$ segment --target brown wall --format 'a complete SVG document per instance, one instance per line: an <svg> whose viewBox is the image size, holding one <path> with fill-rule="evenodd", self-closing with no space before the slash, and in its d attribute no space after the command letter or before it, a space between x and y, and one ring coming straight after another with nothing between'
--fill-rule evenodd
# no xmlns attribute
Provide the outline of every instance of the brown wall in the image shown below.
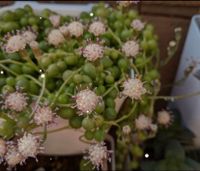
<svg viewBox="0 0 200 171"><path fill-rule="evenodd" d="M162 68L161 72L162 74L162 84L168 84L173 82L176 72L180 57L182 49L190 22L192 16L200 12L200 2L196 1L144 1L139 5L139 10L142 15L144 19L150 22L155 25L156 31L159 36L159 44L162 58L166 57L166 48L168 44L169 41L173 39L174 32L173 34L173 32L175 27L182 27L183 31L183 34L180 46L176 54L170 62L169 64ZM163 91L162 89L161 94L169 94L170 92L170 88L164 90Z"/></svg>

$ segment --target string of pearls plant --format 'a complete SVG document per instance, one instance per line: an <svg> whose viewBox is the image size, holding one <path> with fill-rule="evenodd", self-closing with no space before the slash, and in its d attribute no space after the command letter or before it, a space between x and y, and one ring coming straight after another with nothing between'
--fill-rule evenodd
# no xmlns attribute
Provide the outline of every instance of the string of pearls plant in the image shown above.
<svg viewBox="0 0 200 171"><path fill-rule="evenodd" d="M85 131L82 138L92 143L84 160L88 160L97 170L102 167L104 162L110 159L112 151L108 150L105 141L106 135L112 126L117 129L117 168L122 169L127 157L131 156L130 168L137 168L139 159L143 156L142 142L156 135L157 129L161 126L167 127L172 121L169 111L164 110L155 114L154 105L156 99L169 99L173 97L163 97L157 96L161 86L160 80L159 67L166 64L172 57L177 47L180 37L181 29L176 29L174 41L169 43L168 54L165 61L160 61L156 35L153 26L143 21L136 11L128 7L136 4L130 1L122 1L113 6L102 3L96 4L90 12L82 12L78 18L70 16L62 16L45 8L40 15L35 14L31 7L27 5L23 8L19 8L14 11L8 11L1 15L0 28L1 49L0 54L0 67L1 71L0 82L1 99L0 122L0 159L7 164L8 168L14 168L17 164L22 164L30 157L36 157L43 149L42 145L48 135L48 126L56 123L56 118L60 117L69 121L69 125L51 132L54 132L69 128L78 129L82 127ZM120 114L115 109L115 100L118 96L130 99L128 107L130 109ZM39 136L40 133L35 133L33 129L44 126L43 137Z"/></svg>

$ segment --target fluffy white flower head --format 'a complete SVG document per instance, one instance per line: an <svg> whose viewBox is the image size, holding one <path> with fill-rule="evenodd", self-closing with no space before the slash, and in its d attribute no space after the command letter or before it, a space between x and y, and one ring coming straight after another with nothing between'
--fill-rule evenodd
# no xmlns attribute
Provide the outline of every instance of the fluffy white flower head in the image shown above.
<svg viewBox="0 0 200 171"><path fill-rule="evenodd" d="M60 21L61 17L60 15L51 15L49 18L50 21L53 26L54 27L58 27L60 25Z"/></svg>
<svg viewBox="0 0 200 171"><path fill-rule="evenodd" d="M91 160L90 161L94 167L98 169L102 166L104 161L106 160L110 160L109 156L111 152L107 150L107 146L106 148L105 143L97 143L99 144L92 145L89 147L88 152L88 156L84 158Z"/></svg>
<svg viewBox="0 0 200 171"><path fill-rule="evenodd" d="M24 111L23 110L27 105L27 97L22 93L17 91L12 93L11 93L7 95L6 96L4 102L4 106L2 106L6 109L8 109L18 112Z"/></svg>
<svg viewBox="0 0 200 171"><path fill-rule="evenodd" d="M7 152L4 158L5 158L5 160L10 168L14 167L18 164L23 162L24 160L24 158L19 152L15 146L10 145L8 148Z"/></svg>
<svg viewBox="0 0 200 171"><path fill-rule="evenodd" d="M104 51L104 50L103 46L102 46L98 44L92 43L88 45L83 49L83 56L89 61L94 61L98 59L103 57Z"/></svg>
<svg viewBox="0 0 200 171"><path fill-rule="evenodd" d="M159 127L155 124L151 124L150 126L150 130L155 133L157 132L158 128Z"/></svg>
<svg viewBox="0 0 200 171"><path fill-rule="evenodd" d="M63 35L60 31L59 29L55 29L51 31L48 35L48 43L53 45L56 46L57 46L65 41L65 39Z"/></svg>
<svg viewBox="0 0 200 171"><path fill-rule="evenodd" d="M127 57L135 57L139 52L139 45L136 41L132 40L129 41L127 41L124 45L123 43L122 50Z"/></svg>
<svg viewBox="0 0 200 171"><path fill-rule="evenodd" d="M138 31L140 31L144 28L144 24L141 20L137 19L136 19L132 21L131 26L132 28Z"/></svg>
<svg viewBox="0 0 200 171"><path fill-rule="evenodd" d="M32 49L38 49L39 47L39 43L36 41L31 41L29 45Z"/></svg>
<svg viewBox="0 0 200 171"><path fill-rule="evenodd" d="M169 46L172 48L176 46L176 41L173 40L169 42Z"/></svg>
<svg viewBox="0 0 200 171"><path fill-rule="evenodd" d="M73 22L72 22L68 25L68 29L70 34L70 36L80 37L83 33L84 29L82 23L75 21Z"/></svg>
<svg viewBox="0 0 200 171"><path fill-rule="evenodd" d="M22 34L22 36L27 44L31 43L31 42L36 40L37 37L35 33L31 31L27 30L26 32L25 30Z"/></svg>
<svg viewBox="0 0 200 171"><path fill-rule="evenodd" d="M122 127L122 129L123 133L127 135L131 133L131 129L129 125L126 125Z"/></svg>
<svg viewBox="0 0 200 171"><path fill-rule="evenodd" d="M158 112L157 120L159 124L164 125L166 126L170 124L171 120L171 116L169 112L165 110L161 111Z"/></svg>
<svg viewBox="0 0 200 171"><path fill-rule="evenodd" d="M77 109L82 113L79 115L85 114L89 114L93 111L94 111L96 107L99 102L99 97L92 91L88 89L87 89L80 91L75 97L76 101L76 105Z"/></svg>
<svg viewBox="0 0 200 171"><path fill-rule="evenodd" d="M6 151L6 142L2 139L0 137L0 158L1 158L5 155Z"/></svg>
<svg viewBox="0 0 200 171"><path fill-rule="evenodd" d="M32 157L36 157L36 156L40 150L40 143L39 138L31 134L24 134L24 136L18 140L18 150L25 158Z"/></svg>
<svg viewBox="0 0 200 171"><path fill-rule="evenodd" d="M89 27L89 32L94 34L95 36L99 36L106 32L106 28L104 24L105 23L103 23L100 21L96 21L92 23Z"/></svg>
<svg viewBox="0 0 200 171"><path fill-rule="evenodd" d="M123 89L122 94L131 98L137 100L141 99L141 96L146 93L146 89L143 86L143 84L140 79L131 79L133 78L126 80L123 84L124 91Z"/></svg>
<svg viewBox="0 0 200 171"><path fill-rule="evenodd" d="M26 45L26 42L23 36L19 35L13 35L15 36L11 36L7 41L7 43L6 43L4 48L7 53L12 53L17 52L21 50L25 49Z"/></svg>
<svg viewBox="0 0 200 171"><path fill-rule="evenodd" d="M151 118L145 116L145 115L142 114L140 115L139 116L136 120L135 118L135 125L136 129L141 130L145 130L150 128L152 123Z"/></svg>
<svg viewBox="0 0 200 171"><path fill-rule="evenodd" d="M68 27L66 25L62 25L64 26L59 27L60 32L65 36L68 36L69 32Z"/></svg>
<svg viewBox="0 0 200 171"><path fill-rule="evenodd" d="M44 107L39 106L36 110L33 118L34 118L35 123L38 125L42 125L47 124L53 122L53 120L55 116L55 114L49 106L42 106Z"/></svg>

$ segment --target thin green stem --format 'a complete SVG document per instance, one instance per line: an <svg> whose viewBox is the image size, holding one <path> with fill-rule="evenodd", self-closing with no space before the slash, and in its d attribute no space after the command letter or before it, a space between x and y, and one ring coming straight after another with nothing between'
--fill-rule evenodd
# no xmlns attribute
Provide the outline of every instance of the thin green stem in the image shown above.
<svg viewBox="0 0 200 171"><path fill-rule="evenodd" d="M25 64L14 60L8 59L4 60L0 60L0 63L10 63L19 65L23 65Z"/></svg>
<svg viewBox="0 0 200 171"><path fill-rule="evenodd" d="M173 50L169 52L173 52L169 54L168 55L166 59L165 59L161 65L161 67L167 64L172 58L175 54L178 48L180 41L180 39L178 39L177 41L176 39L176 44Z"/></svg>
<svg viewBox="0 0 200 171"><path fill-rule="evenodd" d="M137 103L135 102L132 108L128 114L123 116L115 121L117 123L118 123L129 118L135 110L136 109Z"/></svg>
<svg viewBox="0 0 200 171"><path fill-rule="evenodd" d="M32 60L26 50L23 50L19 52L23 59L30 63L32 66L33 67L35 67L33 68L39 72L40 69L38 67Z"/></svg>
<svg viewBox="0 0 200 171"><path fill-rule="evenodd" d="M9 72L15 76L17 76L19 75L15 72L11 70L7 67L4 65L0 63L0 67ZM24 74L24 76L32 80L41 87L42 87L42 84L36 79L30 75ZM47 94L51 94L50 93L45 87L45 91Z"/></svg>
<svg viewBox="0 0 200 171"><path fill-rule="evenodd" d="M56 103L57 106L62 107L71 107L73 105L71 104L64 104ZM31 94L29 94L33 97L38 98L39 96ZM48 101L48 99L44 97L41 98L43 99L47 101Z"/></svg>
<svg viewBox="0 0 200 171"><path fill-rule="evenodd" d="M149 116L152 117L154 113L154 105L156 100L155 99L151 99L150 104L150 109ZM158 86L154 88L154 94L152 95L157 96L158 92L159 93L161 86L161 84L158 80L157 85Z"/></svg>
<svg viewBox="0 0 200 171"><path fill-rule="evenodd" d="M167 64L172 58L177 50L177 45L174 51L175 52L169 55L168 56L165 60L161 65L161 67Z"/></svg>
<svg viewBox="0 0 200 171"><path fill-rule="evenodd" d="M0 67L7 71L8 72L9 72L15 76L17 76L19 75L15 72L9 69L9 68L2 64L0 64Z"/></svg>
<svg viewBox="0 0 200 171"><path fill-rule="evenodd" d="M53 100L52 101L51 105L49 106L52 106L62 91L65 86L74 75L79 72L82 68L80 68L74 71L73 72L64 82L60 87L55 96Z"/></svg>
<svg viewBox="0 0 200 171"><path fill-rule="evenodd" d="M104 97L108 94L115 88L115 84L109 88L102 96Z"/></svg>
<svg viewBox="0 0 200 171"><path fill-rule="evenodd" d="M119 128L120 128L119 124L118 124L114 121L105 121L102 123L109 125L113 126L113 125Z"/></svg>
<svg viewBox="0 0 200 171"><path fill-rule="evenodd" d="M27 61L31 64L34 69L39 72L40 68L38 68L38 66L29 58Z"/></svg>
<svg viewBox="0 0 200 171"><path fill-rule="evenodd" d="M121 47L122 45L122 43L119 37L117 36L116 35L112 30L113 29L108 28L108 31L118 43Z"/></svg>
<svg viewBox="0 0 200 171"><path fill-rule="evenodd" d="M103 97L104 97L108 94L115 88L116 88L117 85L121 83L121 82L125 80L124 76L123 78L118 81L109 88L102 96ZM118 89L117 88L117 90L118 90Z"/></svg>
<svg viewBox="0 0 200 171"><path fill-rule="evenodd" d="M153 56L149 56L151 57L148 57L148 59L144 61L146 62L142 64L137 64L137 67L143 66L145 64L146 65L151 61L152 61Z"/></svg>
<svg viewBox="0 0 200 171"><path fill-rule="evenodd" d="M63 107L72 107L72 104L61 104L55 103L58 105L56 106Z"/></svg>
<svg viewBox="0 0 200 171"><path fill-rule="evenodd" d="M162 88L162 89L175 86L179 86L182 85L183 82L187 80L187 78L191 75L189 74L186 76L184 76L180 79L176 81L172 84L163 85Z"/></svg>
<svg viewBox="0 0 200 171"><path fill-rule="evenodd" d="M31 118L33 116L36 110L37 109L42 98L45 90L46 81L46 77L44 76L43 80L42 87L40 94L38 97L38 99L37 99L35 107L32 112L30 116Z"/></svg>
<svg viewBox="0 0 200 171"><path fill-rule="evenodd" d="M66 126L52 130L47 131L49 130L46 131L47 134L54 133L68 129L70 129L70 127L69 126ZM45 132L43 131L41 132L37 132L33 133L37 135L38 134L42 134Z"/></svg>
<svg viewBox="0 0 200 171"><path fill-rule="evenodd" d="M84 138L84 135L81 135L79 138L80 141L84 143L91 144L96 144L92 142L90 141L88 141L82 138Z"/></svg>
<svg viewBox="0 0 200 171"><path fill-rule="evenodd" d="M157 99L169 100L173 100L171 101L176 100L178 100L186 98L190 98L191 97L200 95L200 91L196 92L195 92L182 95L172 96L149 96L149 98L159 100Z"/></svg>
<svg viewBox="0 0 200 171"><path fill-rule="evenodd" d="M22 75L32 80L38 85L42 87L42 84L35 78L30 75L24 74Z"/></svg>
<svg viewBox="0 0 200 171"><path fill-rule="evenodd" d="M41 87L42 87L42 84L35 78L30 75L24 74L24 76L30 79L35 82L35 83ZM45 92L49 95L50 95L50 91L49 93L48 88L47 90L45 86Z"/></svg>
<svg viewBox="0 0 200 171"><path fill-rule="evenodd" d="M120 51L116 49L114 49L119 55L123 56L123 53ZM113 48L107 47L106 48L106 49L111 50L113 50Z"/></svg>
<svg viewBox="0 0 200 171"><path fill-rule="evenodd" d="M24 65L24 63L17 61L9 59L5 59L7 60L0 60L0 64L3 63L1 64L5 63L8 63L20 65ZM35 71L39 72L39 68L37 67L35 67L36 66L34 63L34 66L33 65L33 64L31 64L33 66L34 68ZM30 62L32 63L34 62Z"/></svg>

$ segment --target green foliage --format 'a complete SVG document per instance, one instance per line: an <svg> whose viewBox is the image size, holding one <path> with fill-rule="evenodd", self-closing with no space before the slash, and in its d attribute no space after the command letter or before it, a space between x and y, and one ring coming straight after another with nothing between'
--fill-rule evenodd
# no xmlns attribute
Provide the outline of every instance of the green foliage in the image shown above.
<svg viewBox="0 0 200 171"><path fill-rule="evenodd" d="M93 167L91 163L88 163L88 161L83 159L82 159L80 163L80 171L92 171L93 169Z"/></svg>
<svg viewBox="0 0 200 171"><path fill-rule="evenodd" d="M117 162L119 167L123 167L123 163L129 153L131 162L127 167L134 170L140 166L138 160L143 157L144 151L141 142L155 135L155 131L149 130L149 128L142 130L135 128L135 119L142 113L150 119L154 120L154 105L155 101L151 96L157 96L160 89L160 76L159 72L160 62L157 38L152 25L141 21L144 26L141 30L134 28L131 23L136 19L140 19L137 11L133 9L123 8L120 5L115 7L107 6L103 1L93 6L91 12L82 12L78 18L84 27L83 34L77 37L73 35L66 35L60 31L61 37L64 41L54 46L49 40L52 35L49 36L51 30L55 29L59 32L61 26L68 25L77 18L70 16L60 16L61 21L59 27L54 27L49 18L52 15L57 13L48 9L42 10L41 14L36 14L29 4L13 11L5 11L0 17L0 35L1 43L5 46L9 38L5 35L10 32L14 34L18 32L17 29L21 30L29 26L37 33L36 44L35 48L31 47L30 42L27 42L24 49L18 49L18 52L12 53L3 49L0 52L0 67L3 73L0 79L0 90L3 95L2 102L12 92L16 91L16 88L25 93L27 97L27 107L22 111L11 111L11 109L1 109L3 121L0 127L0 136L6 139L15 140L16 133L19 137L26 131L30 131L38 126L33 116L35 113L34 106L47 106L54 112L68 123L71 128L77 129L81 128L84 130L83 135L85 139L100 142L104 141L108 132L112 126L117 128L117 143L118 151ZM141 80L141 86L137 85L129 88L134 92L126 95L128 103L126 109L119 113L117 112L116 97L126 96L121 92L125 89L124 82L130 78L130 73L134 73L134 78ZM94 61L86 58L84 51L85 47L91 43L99 44L102 48L98 59ZM78 107L77 102L77 93L85 89L89 89L97 94L98 104L94 104L85 98ZM175 143L176 149L171 148L175 145L170 145L167 147L166 158L171 158L176 151L176 160L186 165L185 160L185 155L180 145ZM105 25L105 33L97 36L89 30L89 25L97 19ZM159 143L163 141L166 146L166 138L172 138L181 132L178 127L173 127L174 132L169 132L163 131L165 138L162 133L158 135ZM82 103L90 103L94 110L90 113L85 110L81 111ZM143 84L148 93L140 98L130 94L140 94ZM135 41L136 47L124 47L128 41ZM123 125L130 125L130 133L126 134L123 130ZM91 170L90 165L83 165L83 160L81 163L81 170ZM95 56L99 49L88 49L93 51L89 56ZM166 164L164 160L156 167L161 168ZM7 116L3 113L7 113L12 115L12 119ZM24 42L14 42L14 45L19 45ZM56 35L53 42L60 38ZM71 28L76 32L80 28ZM133 132L136 140L131 137ZM176 36L176 42L181 38ZM161 145L158 149L164 148ZM129 51L131 51L131 55L128 55ZM187 167L181 165L178 167ZM169 54L171 59L172 53Z"/></svg>
<svg viewBox="0 0 200 171"><path fill-rule="evenodd" d="M200 167L200 163L199 163L191 158L185 150L183 145L188 146L192 146L192 141L190 140L194 137L192 133L181 124L181 122L180 113L176 110L174 109L173 113L174 117L174 122L167 130L166 128L160 129L157 135L154 139L151 140L146 142L146 149L153 149L153 153L150 153L150 157L148 160L144 160L141 162L141 166L142 170L162 171L167 170L198 170Z"/></svg>
<svg viewBox="0 0 200 171"><path fill-rule="evenodd" d="M200 163L197 162L190 158L185 156L185 152L183 147L181 145L177 140L171 140L173 141L169 141L165 150L165 155L164 159L153 161L145 161L141 163L142 170L162 171L167 170L177 170L175 171L182 170L198 170L200 167Z"/></svg>

